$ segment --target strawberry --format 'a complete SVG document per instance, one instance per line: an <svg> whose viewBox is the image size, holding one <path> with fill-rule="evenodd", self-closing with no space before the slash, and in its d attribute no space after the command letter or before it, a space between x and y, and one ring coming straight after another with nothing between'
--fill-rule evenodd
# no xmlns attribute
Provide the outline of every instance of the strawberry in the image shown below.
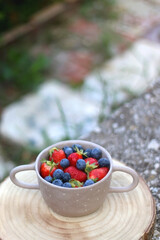
<svg viewBox="0 0 160 240"><path fill-rule="evenodd" d="M60 168L61 170L60 161L65 158L66 158L66 156L63 150L61 149L59 149L55 147L53 148L49 151L49 156L50 154L49 159L50 161L53 160L55 164L56 162L58 164L58 168Z"/></svg>
<svg viewBox="0 0 160 240"><path fill-rule="evenodd" d="M109 168L105 167L101 167L103 168L98 168L91 171L88 176L90 178L88 179L92 179L95 183L96 182L100 180L105 177L109 170Z"/></svg>
<svg viewBox="0 0 160 240"><path fill-rule="evenodd" d="M87 174L88 176L89 172L91 172L93 169L98 168L99 165L97 160L94 158L86 158L85 160L86 164L85 171Z"/></svg>
<svg viewBox="0 0 160 240"><path fill-rule="evenodd" d="M75 167L76 165L76 163L78 159L82 159L83 158L82 155L76 152L75 153L71 153L68 158L69 162L70 160L70 165Z"/></svg>
<svg viewBox="0 0 160 240"><path fill-rule="evenodd" d="M80 182L85 182L87 178L87 174L82 171L77 169L77 168L73 166L70 166L64 170L64 172L68 172L70 174L71 178L76 180Z"/></svg>
<svg viewBox="0 0 160 240"><path fill-rule="evenodd" d="M80 149L76 146L75 145L74 151L77 151L73 153L71 153L68 157L69 162L70 160L70 165L75 167L76 165L77 160L79 159L83 159L83 155L87 156L85 155L87 154L85 154L83 149Z"/></svg>
<svg viewBox="0 0 160 240"><path fill-rule="evenodd" d="M45 177L50 175L52 177L54 172L57 168L55 164L50 162L51 161L48 161L44 160L40 168L40 174L44 179ZM44 162L45 161L47 162Z"/></svg>
<svg viewBox="0 0 160 240"><path fill-rule="evenodd" d="M90 157L91 158L86 158L85 160L86 164L90 164L89 165L93 164L98 167L98 163L97 159Z"/></svg>

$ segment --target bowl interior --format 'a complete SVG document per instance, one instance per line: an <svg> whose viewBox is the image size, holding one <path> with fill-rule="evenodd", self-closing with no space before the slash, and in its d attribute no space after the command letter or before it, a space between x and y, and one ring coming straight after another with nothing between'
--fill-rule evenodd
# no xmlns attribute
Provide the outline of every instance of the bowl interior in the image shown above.
<svg viewBox="0 0 160 240"><path fill-rule="evenodd" d="M102 152L102 157L107 157L109 159L110 163L110 167L109 171L106 176L101 180L93 185L98 184L105 179L109 177L112 171L112 160L110 155L106 149L105 149L101 146L95 143L87 141L81 140L68 140L66 141L62 141L52 145L46 148L42 151L39 154L36 159L36 162L35 167L38 177L47 184L51 184L46 182L40 175L40 167L42 163L41 162L42 159L48 159L49 155L49 150L54 147L61 148L65 147L66 146L72 146L74 144L80 144L84 149L91 148L100 148ZM70 190L77 190L81 188L73 188L71 189L67 189ZM55 187L62 188L62 187L55 186Z"/></svg>

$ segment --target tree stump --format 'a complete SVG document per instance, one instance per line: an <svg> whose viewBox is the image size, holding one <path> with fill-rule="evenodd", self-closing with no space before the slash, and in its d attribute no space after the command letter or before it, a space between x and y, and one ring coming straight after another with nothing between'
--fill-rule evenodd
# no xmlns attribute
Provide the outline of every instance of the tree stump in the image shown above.
<svg viewBox="0 0 160 240"><path fill-rule="evenodd" d="M56 214L50 209L48 208L43 199L39 190L29 190L17 187L11 181L8 177L0 186L0 240L80 240L141 240L148 240L152 238L154 227L155 215L155 204L149 189L144 180L140 177L139 185L133 190L127 193L109 193L102 207L94 213L83 217L73 218L64 217ZM112 186L124 186L129 184L132 180L131 176L122 172L114 172L112 179ZM36 175L34 171L26 171L17 174L17 177L22 180L28 182L36 183Z"/></svg>

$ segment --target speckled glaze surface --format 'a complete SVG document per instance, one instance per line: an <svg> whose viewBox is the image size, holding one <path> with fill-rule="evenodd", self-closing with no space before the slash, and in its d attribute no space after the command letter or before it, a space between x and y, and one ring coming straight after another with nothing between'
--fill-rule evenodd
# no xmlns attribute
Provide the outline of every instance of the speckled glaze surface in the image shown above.
<svg viewBox="0 0 160 240"><path fill-rule="evenodd" d="M125 192L129 191L133 189L137 186L138 182L138 176L136 172L132 169L125 166L112 165L113 163L110 154L102 147L94 143L86 141L80 140L70 140L57 143L46 148L38 155L34 164L24 165L15 168L11 171L10 176L12 182L21 187L25 188L36 189L40 189L42 195L47 205L55 212L61 215L68 217L77 217L87 215L97 210L103 203L108 193L115 192ZM39 172L41 164L41 160L44 158L48 158L49 154L49 150L54 147L61 148L65 146L70 146L76 143L80 144L85 148L100 148L102 151L102 157L107 157L110 161L110 169L107 175L100 181L90 186L78 188L67 188L61 187L51 184L47 182L40 176ZM129 186L116 188L110 186L112 173L115 171L122 171L132 175L133 181ZM16 173L24 170L35 170L37 175L38 185L29 184L21 182L15 177Z"/></svg>

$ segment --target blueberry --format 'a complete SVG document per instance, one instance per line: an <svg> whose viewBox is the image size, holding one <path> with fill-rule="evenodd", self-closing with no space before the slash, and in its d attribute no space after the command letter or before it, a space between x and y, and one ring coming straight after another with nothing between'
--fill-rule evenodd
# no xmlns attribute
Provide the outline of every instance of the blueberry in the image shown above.
<svg viewBox="0 0 160 240"><path fill-rule="evenodd" d="M70 165L70 163L68 159L65 158L61 160L60 163L61 167L66 168Z"/></svg>
<svg viewBox="0 0 160 240"><path fill-rule="evenodd" d="M100 158L98 161L99 167L105 167L109 168L110 167L110 163L109 159L105 158Z"/></svg>
<svg viewBox="0 0 160 240"><path fill-rule="evenodd" d="M51 183L58 186L63 186L63 182L59 179L56 179Z"/></svg>
<svg viewBox="0 0 160 240"><path fill-rule="evenodd" d="M67 157L72 153L73 153L73 151L72 147L69 147L67 146L63 148L64 151Z"/></svg>
<svg viewBox="0 0 160 240"><path fill-rule="evenodd" d="M71 178L70 174L66 172L67 173L64 173L63 177L62 181L63 179L63 182L68 182Z"/></svg>
<svg viewBox="0 0 160 240"><path fill-rule="evenodd" d="M63 170L59 169L56 169L53 174L53 178L56 179L63 179L64 174Z"/></svg>
<svg viewBox="0 0 160 240"><path fill-rule="evenodd" d="M86 165L86 164L85 160L81 159L78 159L76 163L77 170L78 169L83 171L85 169Z"/></svg>
<svg viewBox="0 0 160 240"><path fill-rule="evenodd" d="M89 148L87 149L86 149L83 156L84 156L84 159L87 158L91 157L91 150L93 150Z"/></svg>
<svg viewBox="0 0 160 240"><path fill-rule="evenodd" d="M94 181L90 179L89 179L87 180L86 180L83 186L86 187L84 186L88 186L94 184Z"/></svg>
<svg viewBox="0 0 160 240"><path fill-rule="evenodd" d="M102 151L98 148L93 148L91 151L91 157L98 159L97 160L101 158L102 156Z"/></svg>
<svg viewBox="0 0 160 240"><path fill-rule="evenodd" d="M76 152L78 147L79 150L83 150L83 147L79 144L73 144L72 146L73 152Z"/></svg>
<svg viewBox="0 0 160 240"><path fill-rule="evenodd" d="M52 177L50 176L46 176L44 179L48 182L52 183L50 182L52 182Z"/></svg>
<svg viewBox="0 0 160 240"><path fill-rule="evenodd" d="M72 186L69 182L65 182L63 185L63 187L72 188Z"/></svg>

